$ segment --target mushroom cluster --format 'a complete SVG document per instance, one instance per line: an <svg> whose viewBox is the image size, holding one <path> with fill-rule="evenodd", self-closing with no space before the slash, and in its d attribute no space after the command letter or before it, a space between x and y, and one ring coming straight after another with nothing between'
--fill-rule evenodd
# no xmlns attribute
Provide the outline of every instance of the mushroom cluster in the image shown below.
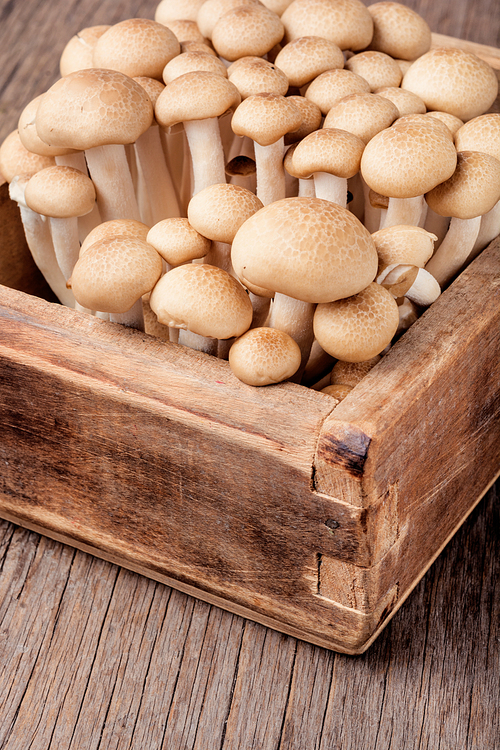
<svg viewBox="0 0 500 750"><path fill-rule="evenodd" d="M29 246L37 264L63 305L226 359L236 377L253 387L291 379L341 400L455 277L500 231L500 115L488 113L499 92L493 68L472 53L450 48L431 48L431 32L425 20L402 3L383 0L367 7L358 0L161 0L152 19L137 18L83 29L67 43L60 61L61 79L21 111L18 127L0 146L0 171L10 184L10 196L19 204Z"/></svg>

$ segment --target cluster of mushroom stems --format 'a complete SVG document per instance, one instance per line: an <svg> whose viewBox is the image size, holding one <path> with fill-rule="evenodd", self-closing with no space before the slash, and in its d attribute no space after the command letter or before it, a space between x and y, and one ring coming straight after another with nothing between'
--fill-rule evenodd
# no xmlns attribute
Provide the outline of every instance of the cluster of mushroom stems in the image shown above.
<svg viewBox="0 0 500 750"><path fill-rule="evenodd" d="M235 376L253 387L292 379L341 400L460 272L500 232L500 115L488 113L499 92L493 68L473 54L454 48L431 48L431 32L425 20L401 3L381 1L367 7L358 0L161 0L153 20L140 18L83 29L67 43L60 61L61 79L22 110L17 129L0 145L0 169L20 210L32 256L62 304L227 360Z"/></svg>

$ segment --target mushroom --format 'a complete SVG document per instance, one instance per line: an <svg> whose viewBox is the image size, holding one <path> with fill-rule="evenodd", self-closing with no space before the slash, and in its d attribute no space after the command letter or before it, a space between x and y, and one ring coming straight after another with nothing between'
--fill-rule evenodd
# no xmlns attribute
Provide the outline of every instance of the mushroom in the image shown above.
<svg viewBox="0 0 500 750"><path fill-rule="evenodd" d="M51 156L44 156L29 151L24 145L20 137L18 129L17 129L8 134L0 146L0 173L9 184L17 175L23 174L27 174L31 175L44 168L55 165L55 159Z"/></svg>
<svg viewBox="0 0 500 750"><path fill-rule="evenodd" d="M346 97L352 94L365 94L370 93L370 86L368 82L360 76L348 70L342 69L331 69L321 74L310 83L305 92L305 97L317 105L320 109L323 115L327 115L330 110L339 102Z"/></svg>
<svg viewBox="0 0 500 750"><path fill-rule="evenodd" d="M282 40L284 33L284 27L278 15L269 10L261 4L254 4L235 8L222 15L213 26L211 39L213 46L222 59L232 62L242 57L251 56L262 57Z"/></svg>
<svg viewBox="0 0 500 750"><path fill-rule="evenodd" d="M378 354L368 360L355 362L337 361L333 367L330 377L330 385L343 385L352 388L356 386L373 368L380 360L381 356Z"/></svg>
<svg viewBox="0 0 500 750"><path fill-rule="evenodd" d="M218 20L226 13L236 8L252 5L261 5L260 0L205 0L198 12L196 21L201 32L207 39L212 39L212 32Z"/></svg>
<svg viewBox="0 0 500 750"><path fill-rule="evenodd" d="M80 257L85 253L90 246L99 241L113 237L134 237L146 241L149 230L149 226L139 221L130 219L118 219L105 222L98 225L90 232L82 243L80 249Z"/></svg>
<svg viewBox="0 0 500 750"><path fill-rule="evenodd" d="M62 77L79 70L94 67L92 58L95 45L102 34L106 32L110 27L109 25L96 25L98 26L87 27L81 30L70 39L63 50L60 60L60 73Z"/></svg>
<svg viewBox="0 0 500 750"><path fill-rule="evenodd" d="M383 1L369 5L367 9L372 17L374 25L372 38L368 48L383 52L395 58L412 61L420 57L430 49L431 43L431 31L428 24L418 13L398 2Z"/></svg>
<svg viewBox="0 0 500 750"><path fill-rule="evenodd" d="M301 353L297 344L287 333L270 328L261 327L251 329L238 338L232 345L228 357L231 369L238 379L251 386L263 386L281 382L290 379L299 369L301 362Z"/></svg>
<svg viewBox="0 0 500 750"><path fill-rule="evenodd" d="M211 244L210 240L195 230L186 217L173 217L159 222L150 229L147 235L147 242L152 245L168 264L169 268L187 263L193 260L204 258L210 250Z"/></svg>
<svg viewBox="0 0 500 750"><path fill-rule="evenodd" d="M373 31L373 20L367 9L360 0L294 0L282 14L281 19L285 27L285 38L287 42L305 36L320 36L334 42L341 50L361 50L366 48L372 39Z"/></svg>
<svg viewBox="0 0 500 750"><path fill-rule="evenodd" d="M253 56L247 56L238 59L227 68L227 74L229 79L237 88L241 96L242 100L252 95L263 93L272 93L281 95L285 95L288 91L289 83L287 76L277 65L259 57Z"/></svg>
<svg viewBox="0 0 500 750"><path fill-rule="evenodd" d="M346 69L359 75L369 83L371 93L375 92L377 88L388 87L399 87L403 76L400 67L393 58L382 52L370 50L355 54L347 60L345 64Z"/></svg>
<svg viewBox="0 0 500 750"><path fill-rule="evenodd" d="M181 19L196 21L199 11L205 0L161 0L157 6L155 12L155 21L162 23L167 23L174 20Z"/></svg>
<svg viewBox="0 0 500 750"><path fill-rule="evenodd" d="M304 36L295 39L284 46L279 52L275 60L276 66L281 69L286 76L290 85L300 89L326 71L333 69L342 69L344 65L344 57L342 51L334 42L319 36Z"/></svg>
<svg viewBox="0 0 500 750"><path fill-rule="evenodd" d="M417 95L409 91L404 90L398 87L380 87L373 92L378 95L388 99L394 103L398 110L400 117L411 114L425 114L427 111L425 104Z"/></svg>

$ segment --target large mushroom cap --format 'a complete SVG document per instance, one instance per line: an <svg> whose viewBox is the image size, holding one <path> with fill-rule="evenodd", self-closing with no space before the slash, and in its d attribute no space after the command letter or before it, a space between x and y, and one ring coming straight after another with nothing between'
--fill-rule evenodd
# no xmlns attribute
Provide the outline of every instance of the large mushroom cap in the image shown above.
<svg viewBox="0 0 500 750"><path fill-rule="evenodd" d="M232 259L234 270L244 284L248 281L251 285L279 292L306 302L324 302L352 295L364 288L375 278L378 265L376 249L369 233L352 213L328 201L316 198L303 198L299 197L279 200L263 208L247 220L237 232L232 245Z"/></svg>
<svg viewBox="0 0 500 750"><path fill-rule="evenodd" d="M352 94L344 98L332 107L325 118L324 127L349 131L357 136L366 144L379 132L389 127L399 116L399 111L391 100L367 92L366 94Z"/></svg>
<svg viewBox="0 0 500 750"><path fill-rule="evenodd" d="M307 179L317 172L325 172L346 179L353 177L359 170L362 155L364 148L364 143L359 137L347 131L331 128L322 128L311 133L298 143L293 153L292 161L295 175L303 179Z"/></svg>
<svg viewBox="0 0 500 750"><path fill-rule="evenodd" d="M109 29L110 25L99 25L91 27L86 27L73 36L66 45L60 59L60 70L61 76L65 76L73 72L84 69L94 67L93 62L93 51L99 37Z"/></svg>
<svg viewBox="0 0 500 750"><path fill-rule="evenodd" d="M232 120L232 130L238 135L247 136L261 145L265 146L275 143L287 133L298 129L302 122L303 117L297 106L286 97L276 94L264 93L250 96L242 101L234 113Z"/></svg>
<svg viewBox="0 0 500 750"><path fill-rule="evenodd" d="M191 199L188 205L188 218L191 225L202 235L216 242L231 243L240 226L251 216L264 206L254 193L240 186L229 184L219 183L204 188Z"/></svg>
<svg viewBox="0 0 500 750"><path fill-rule="evenodd" d="M313 102L320 108L321 112L325 115L338 103L344 98L350 95L370 93L370 85L364 78L348 70L340 69L331 69L322 73L310 83L305 92L305 98Z"/></svg>
<svg viewBox="0 0 500 750"><path fill-rule="evenodd" d="M160 125L166 129L178 123L191 120L200 120L218 117L238 106L241 98L237 89L229 80L218 74L205 71L195 71L180 76L169 83L158 98L155 108L156 117Z"/></svg>
<svg viewBox="0 0 500 750"><path fill-rule="evenodd" d="M303 36L319 36L331 40L342 49L357 50L365 49L370 43L373 33L373 20L367 9L360 0L294 0L282 14L281 19L285 27L285 37L288 42Z"/></svg>
<svg viewBox="0 0 500 750"><path fill-rule="evenodd" d="M126 75L118 71L99 69L89 69L72 73L60 79L47 91L39 105L36 118L36 128L41 139L52 146L65 146L82 150L109 144L123 144L134 143L139 137L152 124L153 110L151 102L143 87Z"/></svg>
<svg viewBox="0 0 500 750"><path fill-rule="evenodd" d="M42 215L58 218L66 218L85 215L94 208L96 197L94 186L90 178L78 170L71 167L56 165L41 170L32 176L26 187L25 198L27 205L33 210Z"/></svg>
<svg viewBox="0 0 500 750"><path fill-rule="evenodd" d="M373 35L370 45L370 49L381 51L395 58L406 60L414 60L427 52L431 45L431 31L426 21L413 10L398 2L387 2L383 1L369 5L368 10L374 21L374 28Z"/></svg>
<svg viewBox="0 0 500 750"><path fill-rule="evenodd" d="M458 152L457 166L452 176L426 194L426 200L431 209L442 216L453 216L463 219L469 219L480 216L490 211L500 198L500 162L494 157L484 153L471 151Z"/></svg>
<svg viewBox="0 0 500 750"><path fill-rule="evenodd" d="M137 220L129 219L113 219L99 224L91 230L81 244L80 252L80 256L87 251L90 246L104 239L108 239L118 237L138 238L146 241L149 230L149 226Z"/></svg>
<svg viewBox="0 0 500 750"><path fill-rule="evenodd" d="M300 87L311 81L324 72L331 69L341 69L345 66L343 54L339 47L333 42L318 36L304 36L293 40L282 48L275 59L275 63L286 75L291 86Z"/></svg>
<svg viewBox="0 0 500 750"><path fill-rule="evenodd" d="M284 34L284 28L279 16L262 5L246 5L227 12L216 23L212 31L212 42L215 49L220 56L229 61L233 61L245 56L262 56L266 54L276 45L280 42Z"/></svg>
<svg viewBox="0 0 500 750"><path fill-rule="evenodd" d="M237 88L243 100L249 96L261 93L271 93L284 95L288 92L289 82L284 72L280 70L277 66L262 58L253 56L248 56L239 59L232 63L227 70L227 74L229 79Z"/></svg>
<svg viewBox="0 0 500 750"><path fill-rule="evenodd" d="M500 160L500 113L489 113L477 117L469 121L458 128L455 134L455 144L458 151L480 151L491 155Z"/></svg>

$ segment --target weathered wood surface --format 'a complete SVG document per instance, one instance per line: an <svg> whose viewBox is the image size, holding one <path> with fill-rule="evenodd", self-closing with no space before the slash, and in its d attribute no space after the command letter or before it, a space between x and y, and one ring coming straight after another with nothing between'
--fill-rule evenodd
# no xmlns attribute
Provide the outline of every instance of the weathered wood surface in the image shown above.
<svg viewBox="0 0 500 750"><path fill-rule="evenodd" d="M52 748L160 748L329 750L333 748L448 750L499 747L498 696L500 692L499 565L499 524L497 495L492 488L367 654L354 658L328 652L274 632L117 567L0 521L0 747L12 750ZM152 16L156 2L72 3L0 3L2 138L15 126L20 107L57 78L57 57L69 36L82 27L137 15ZM407 3L423 14L435 31L496 47L500 46L497 0L429 3L417 0Z"/></svg>

